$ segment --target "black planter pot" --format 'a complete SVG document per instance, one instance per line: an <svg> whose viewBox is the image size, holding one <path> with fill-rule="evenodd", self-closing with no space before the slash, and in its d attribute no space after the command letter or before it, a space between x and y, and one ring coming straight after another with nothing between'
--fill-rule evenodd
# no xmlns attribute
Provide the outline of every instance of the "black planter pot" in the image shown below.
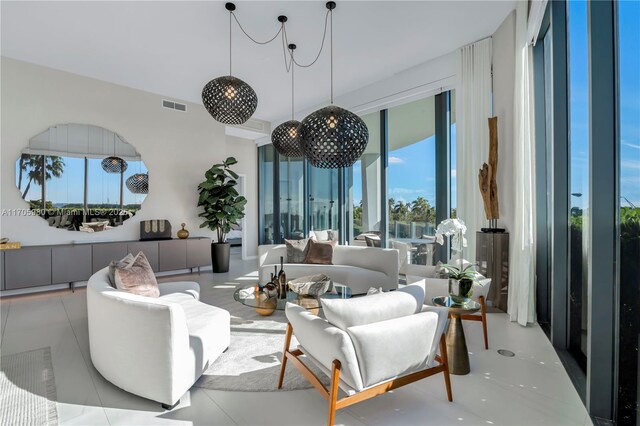
<svg viewBox="0 0 640 426"><path fill-rule="evenodd" d="M211 249L212 271L215 273L223 273L229 271L230 253L230 244L226 243L211 243Z"/></svg>

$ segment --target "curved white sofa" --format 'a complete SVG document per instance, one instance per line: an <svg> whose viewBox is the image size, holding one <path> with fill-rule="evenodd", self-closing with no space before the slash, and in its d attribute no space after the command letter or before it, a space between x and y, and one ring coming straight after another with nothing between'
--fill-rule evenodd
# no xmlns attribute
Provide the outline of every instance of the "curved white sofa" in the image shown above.
<svg viewBox="0 0 640 426"><path fill-rule="evenodd" d="M364 294L372 287L382 287L385 291L397 289L399 269L398 260L398 249L387 249L337 245L333 251L332 265L285 263L284 270L288 279L321 273L329 277L332 281L349 286L354 294ZM283 256L286 263L287 258L286 245L281 244L277 245L265 245L259 246L259 266L260 282L265 283L269 280L270 272L274 272L274 265L280 267L280 257Z"/></svg>
<svg viewBox="0 0 640 426"><path fill-rule="evenodd" d="M87 299L88 321L91 360L98 371L110 382L128 392L162 403L166 409L176 405L181 397L230 344L230 314L225 310L199 302L199 285L194 282L159 283L160 298L145 297L118 290L110 286L107 267L90 277L87 287Z"/></svg>

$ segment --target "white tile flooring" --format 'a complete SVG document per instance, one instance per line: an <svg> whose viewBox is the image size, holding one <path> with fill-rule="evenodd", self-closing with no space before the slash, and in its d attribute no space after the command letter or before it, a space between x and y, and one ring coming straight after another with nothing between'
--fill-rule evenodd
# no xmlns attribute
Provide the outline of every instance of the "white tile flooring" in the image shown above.
<svg viewBox="0 0 640 426"><path fill-rule="evenodd" d="M326 424L326 401L314 390L257 393L216 391L193 388L182 397L180 404L170 412L162 410L159 404L124 392L103 379L91 364L87 331L86 301L84 288L73 293L65 291L0 300L1 340L0 350L3 355L49 346L52 351L60 423L81 425L108 424L263 425L293 425ZM470 355L472 372L466 376L452 376L454 403L447 402L442 375L431 377L370 400L352 406L338 412L335 424L362 425L491 425L580 425L591 424L589 416L548 340L538 326L525 328L509 322L506 314L489 314L490 350L483 350L480 323L464 323ZM183 276L179 280L191 279L200 283L203 293L210 291L215 283L251 283L257 276L255 261L242 261L235 258L229 275L205 273ZM502 357L495 351L500 348L510 349L517 354L514 358ZM164 277L162 281L171 281L175 277Z"/></svg>

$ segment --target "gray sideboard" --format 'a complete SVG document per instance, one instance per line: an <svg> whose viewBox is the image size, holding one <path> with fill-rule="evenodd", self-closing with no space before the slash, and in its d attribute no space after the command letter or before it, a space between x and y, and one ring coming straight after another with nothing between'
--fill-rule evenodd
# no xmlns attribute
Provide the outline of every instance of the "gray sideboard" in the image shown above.
<svg viewBox="0 0 640 426"><path fill-rule="evenodd" d="M39 290L51 285L87 281L92 274L105 267L113 260L125 257L127 253L137 254L140 250L144 253L155 272L168 272L210 266L210 238L197 237L184 240L177 239L154 241L127 241L37 246L24 246L20 249L0 251L0 290L14 290L32 288Z"/></svg>

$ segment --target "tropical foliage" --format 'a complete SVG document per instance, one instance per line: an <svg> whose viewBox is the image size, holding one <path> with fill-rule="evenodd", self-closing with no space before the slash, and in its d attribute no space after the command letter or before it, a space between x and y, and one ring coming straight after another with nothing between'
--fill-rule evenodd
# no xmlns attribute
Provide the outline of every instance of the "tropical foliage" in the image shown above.
<svg viewBox="0 0 640 426"><path fill-rule="evenodd" d="M20 158L18 174L18 188L22 189L22 183L24 178L28 179L26 186L22 193L22 198L25 199L31 187L31 184L34 182L44 189L43 182L46 180L50 180L54 177L59 177L63 174L65 164L63 158L58 156L46 156L38 155L22 154Z"/></svg>
<svg viewBox="0 0 640 426"><path fill-rule="evenodd" d="M229 168L237 163L237 159L229 156L223 163L215 164L205 172L205 181L199 184L198 188L199 194L198 207L203 207L203 211L198 215L204 219L199 228L208 228L217 233L217 243L225 243L227 234L231 231L231 226L238 223L244 216L244 208L247 202L246 198L239 195L235 187L239 175Z"/></svg>

